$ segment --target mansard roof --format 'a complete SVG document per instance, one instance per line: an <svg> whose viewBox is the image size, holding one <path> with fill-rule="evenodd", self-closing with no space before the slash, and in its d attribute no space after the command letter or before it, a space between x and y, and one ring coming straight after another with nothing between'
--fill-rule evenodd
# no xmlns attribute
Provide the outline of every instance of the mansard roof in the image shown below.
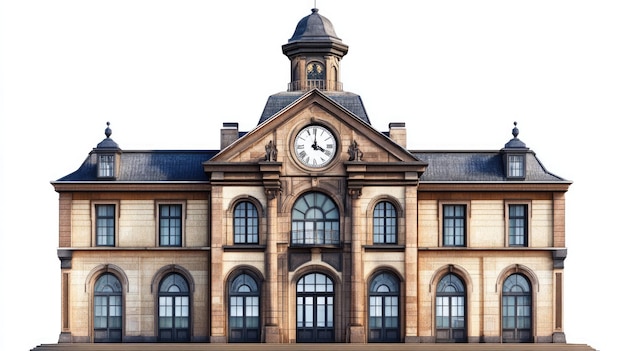
<svg viewBox="0 0 626 351"><path fill-rule="evenodd" d="M507 181L504 165L503 154L499 151L438 151L412 151L413 155L428 163L428 167L420 179L423 182L502 182ZM565 179L549 172L539 160L533 152L528 152L526 160L526 175L523 182L570 182Z"/></svg>
<svg viewBox="0 0 626 351"><path fill-rule="evenodd" d="M367 124L371 124L362 100L360 96L351 92L337 91L318 91L322 94L328 97L355 115ZM281 92L270 96L267 101L266 105L259 120L258 124L262 123L297 100L304 95L308 93L308 91L296 91L292 92Z"/></svg>
<svg viewBox="0 0 626 351"><path fill-rule="evenodd" d="M121 153L119 164L120 170L116 181L150 182L157 181L209 181L204 171L202 163L215 155L219 150L157 150L141 151L125 150ZM97 154L92 152L76 171L59 179L58 182L69 182L78 181L82 182L99 181L97 177Z"/></svg>

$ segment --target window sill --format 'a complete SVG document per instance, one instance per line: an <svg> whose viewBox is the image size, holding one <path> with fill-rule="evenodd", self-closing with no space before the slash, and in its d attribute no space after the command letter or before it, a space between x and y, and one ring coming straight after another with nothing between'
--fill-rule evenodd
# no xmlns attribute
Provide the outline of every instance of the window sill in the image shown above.
<svg viewBox="0 0 626 351"><path fill-rule="evenodd" d="M250 244L236 244L232 245L225 245L221 248L225 251L243 251L260 252L264 252L266 249L266 245Z"/></svg>
<svg viewBox="0 0 626 351"><path fill-rule="evenodd" d="M396 252L404 252L406 247L404 245L390 244L374 244L372 245L365 245L361 246L363 247L365 251L377 251Z"/></svg>

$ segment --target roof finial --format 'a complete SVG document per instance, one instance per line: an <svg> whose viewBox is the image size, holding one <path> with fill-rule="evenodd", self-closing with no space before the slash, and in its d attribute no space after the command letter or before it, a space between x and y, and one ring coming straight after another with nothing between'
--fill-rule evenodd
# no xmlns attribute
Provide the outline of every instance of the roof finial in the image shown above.
<svg viewBox="0 0 626 351"><path fill-rule="evenodd" d="M112 130L109 128L110 124L110 122L105 123L107 124L107 128L105 130L105 134L107 138L111 138L110 137L112 133Z"/></svg>
<svg viewBox="0 0 626 351"><path fill-rule="evenodd" d="M518 122L514 121L514 127L512 131L512 136L513 134L514 138L518 138L517 137L519 134L519 129L517 127L517 123Z"/></svg>

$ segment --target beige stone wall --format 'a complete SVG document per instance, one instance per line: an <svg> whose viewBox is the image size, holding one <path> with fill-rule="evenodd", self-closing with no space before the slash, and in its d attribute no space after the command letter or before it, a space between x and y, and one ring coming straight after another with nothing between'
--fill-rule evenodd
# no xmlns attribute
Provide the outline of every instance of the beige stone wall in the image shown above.
<svg viewBox="0 0 626 351"><path fill-rule="evenodd" d="M207 251L110 251L106 252L76 251L73 257L69 292L71 299L69 321L73 338L92 338L93 318L93 289L96 279L106 271L122 276L124 308L124 337L156 337L156 317L158 313L158 283L157 276L160 271L174 265L186 271L192 278L193 291L191 301L193 333L194 338L208 338L208 268L209 264Z"/></svg>
<svg viewBox="0 0 626 351"><path fill-rule="evenodd" d="M467 248L501 248L506 246L507 222L505 216L505 207L507 202L502 199L495 200L475 200L462 202L450 201L424 200L419 201L418 212L419 247L441 247L441 204L460 203L466 204L468 209L468 221ZM528 202L530 206L529 231L529 247L543 248L552 247L554 242L553 237L553 209L552 202L547 200L534 200Z"/></svg>
<svg viewBox="0 0 626 351"><path fill-rule="evenodd" d="M492 251L455 251L453 256L449 251L420 251L419 262L419 308L420 312L419 331L421 336L434 337L434 310L436 286L440 277L451 270L465 281L467 290L467 312L468 336L500 337L500 323L501 285L504 279L516 269L529 277L533 286L533 309L535 318L533 325L537 336L550 336L553 332L553 280L552 259L549 253L545 252L534 253L526 251L520 252L508 251L504 252Z"/></svg>
<svg viewBox="0 0 626 351"><path fill-rule="evenodd" d="M209 242L208 227L209 216L208 209L208 200L180 200L166 201L150 199L145 200L116 200L102 201L76 200L72 201L71 215L72 237L72 247L83 248L95 246L95 224L94 204L113 204L117 205L118 216L116 220L116 247L134 248L139 247L158 247L158 230L157 226L158 218L158 203L183 203L183 219L184 223L183 234L183 247L207 247Z"/></svg>

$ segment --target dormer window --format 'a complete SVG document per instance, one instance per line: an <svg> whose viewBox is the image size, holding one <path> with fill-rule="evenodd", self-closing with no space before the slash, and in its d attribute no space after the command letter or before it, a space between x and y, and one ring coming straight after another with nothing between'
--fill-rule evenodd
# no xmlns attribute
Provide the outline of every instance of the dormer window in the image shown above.
<svg viewBox="0 0 626 351"><path fill-rule="evenodd" d="M114 175L115 163L115 155L98 155L98 178L113 178L115 174Z"/></svg>
<svg viewBox="0 0 626 351"><path fill-rule="evenodd" d="M118 175L117 173L119 166L116 162L120 162L120 156L122 152L117 143L110 138L112 132L109 127L110 123L108 122L105 131L106 138L101 142L97 146L94 150L97 158L97 179L115 179Z"/></svg>
<svg viewBox="0 0 626 351"><path fill-rule="evenodd" d="M524 180L526 177L526 155L530 153L530 151L526 146L518 137L519 131L517 127L517 122L514 122L514 127L512 132L513 136L513 139L506 143L504 148L501 150L503 166L506 173L505 175L507 179L516 180Z"/></svg>
<svg viewBox="0 0 626 351"><path fill-rule="evenodd" d="M509 154L507 157L507 178L525 178L525 155L513 155Z"/></svg>

